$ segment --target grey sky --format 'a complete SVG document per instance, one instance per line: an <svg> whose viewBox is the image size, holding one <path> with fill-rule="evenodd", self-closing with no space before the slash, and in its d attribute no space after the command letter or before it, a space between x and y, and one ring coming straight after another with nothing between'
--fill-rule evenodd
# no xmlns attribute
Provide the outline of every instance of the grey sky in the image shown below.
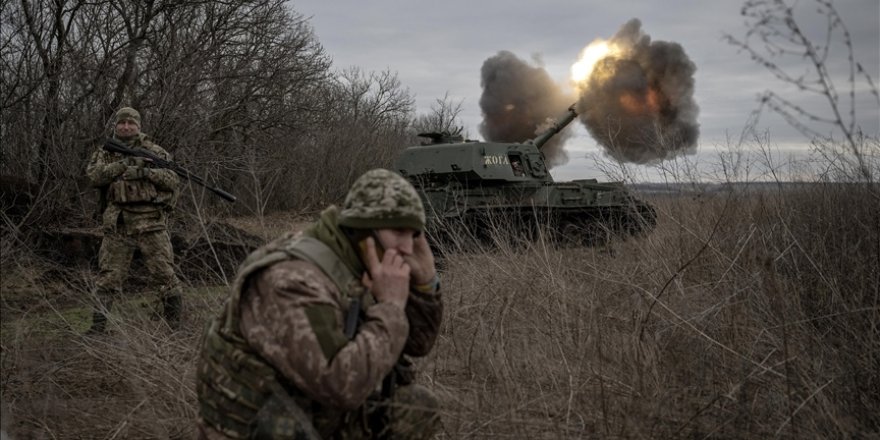
<svg viewBox="0 0 880 440"><path fill-rule="evenodd" d="M462 119L471 138L479 138L480 68L484 60L502 50L509 50L523 59L534 60L561 84L567 84L570 67L582 49L596 38L609 39L629 18L640 18L643 30L654 39L678 42L697 66L695 98L700 108L700 150L708 150L726 143L727 136L738 137L759 93L769 88L793 98L803 96L788 88L734 47L722 41L724 32L741 38L746 31L740 11L743 2L736 0L687 0L604 2L590 0L510 1L468 1L454 0L428 2L395 0L350 1L302 0L292 2L292 7L308 19L337 70L353 65L368 71L395 71L403 84L415 95L419 113L427 112L432 102L448 93L453 100L463 100ZM838 0L835 4L853 38L856 55L877 85L880 74L880 0ZM857 94L858 122L866 133L876 135L880 130L880 108L868 93ZM768 129L773 142L788 148L808 142L777 117L765 117L759 127ZM584 131L566 144L573 159L597 145ZM808 35L819 37L824 34L824 24L806 12L802 15ZM806 107L824 108L819 100L803 101ZM843 92L846 76L838 78L838 89ZM832 63L831 69L839 68L840 63Z"/></svg>

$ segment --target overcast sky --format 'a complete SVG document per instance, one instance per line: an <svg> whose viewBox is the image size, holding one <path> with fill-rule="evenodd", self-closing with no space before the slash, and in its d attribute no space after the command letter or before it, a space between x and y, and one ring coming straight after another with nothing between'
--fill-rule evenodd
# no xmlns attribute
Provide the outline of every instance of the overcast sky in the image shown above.
<svg viewBox="0 0 880 440"><path fill-rule="evenodd" d="M636 1L548 0L539 2L488 0L405 1L401 0L301 0L292 2L293 9L306 16L337 70L356 65L367 72L391 70L416 98L417 112L426 114L434 101L447 93L454 101L463 100L461 117L470 138L480 139L480 69L484 61L503 49L543 67L559 84L567 87L571 67L582 49L596 38L609 39L630 18L640 18L643 31L653 39L680 43L696 66L694 99L700 108L698 120L700 128L699 152L713 150L739 136L759 93L770 88L810 107L825 109L818 100L805 100L794 90L787 87L737 49L721 40L725 33L741 38L747 30L740 12L742 0L640 0ZM837 0L835 4L852 36L856 56L877 85L880 71L880 0ZM599 147L583 129L566 144L573 161L553 174L570 177L581 174L585 154ZM876 100L863 88L857 92L857 122L867 134L876 135L880 132L880 111ZM795 148L808 142L779 118L765 117L759 128L768 130L772 141L783 148ZM809 36L822 39L826 24L814 14L811 0L798 0L807 7L797 14ZM837 77L839 91L845 91L847 76ZM832 69L844 66L845 57L829 63Z"/></svg>

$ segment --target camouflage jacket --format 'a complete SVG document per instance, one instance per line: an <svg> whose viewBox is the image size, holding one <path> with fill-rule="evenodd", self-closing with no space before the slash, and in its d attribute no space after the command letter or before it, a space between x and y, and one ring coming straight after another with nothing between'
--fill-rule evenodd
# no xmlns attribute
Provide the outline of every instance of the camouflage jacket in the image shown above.
<svg viewBox="0 0 880 440"><path fill-rule="evenodd" d="M265 268L250 268L252 275L235 283L239 286L227 306L227 315L221 322L238 321L222 342L211 332L224 333L217 324L208 332L198 374L201 431L206 438L237 438L232 432L207 422L205 411L224 412L224 408L239 407L247 397L236 398L238 405L221 402L206 402L221 382L227 390L242 386L222 377L227 374L217 371L216 360L223 358L225 363L235 362L240 364L219 366L224 370L235 371L238 379L248 376L243 370L256 371L268 366L282 385L309 415L315 427L323 435L334 432L334 425L347 416L346 412L362 406L369 395L377 391L402 354L424 356L430 351L438 333L442 314L440 293L412 292L405 310L388 303L377 303L367 294L362 302L359 327L351 341L344 336L343 327L353 297L364 292L359 273L349 273L349 278L356 283L346 292L318 265L306 259L287 257L268 258ZM272 255L266 249L285 249L296 239L288 235L255 252L248 260L258 260L254 255ZM214 340L214 350L238 350L241 354L230 356L205 354ZM247 418L239 414L209 414L215 419ZM260 385L255 383L253 395L258 395ZM250 394L241 391L227 394Z"/></svg>
<svg viewBox="0 0 880 440"><path fill-rule="evenodd" d="M178 198L179 178L172 170L153 168L147 163L143 168L143 172L137 178L123 179L126 170L137 165L137 159L104 150L100 145L92 155L85 173L93 186L99 189L106 204L102 213L102 224L106 232L118 232L129 234L165 230L167 223L167 213L173 210ZM126 143L129 147L143 148L166 160L171 160L171 155L162 148L151 141L147 135L140 133L136 138Z"/></svg>

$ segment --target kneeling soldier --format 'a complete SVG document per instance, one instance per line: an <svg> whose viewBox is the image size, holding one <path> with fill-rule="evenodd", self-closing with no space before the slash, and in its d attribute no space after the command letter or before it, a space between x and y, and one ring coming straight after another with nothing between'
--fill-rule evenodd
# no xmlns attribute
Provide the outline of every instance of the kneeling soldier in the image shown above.
<svg viewBox="0 0 880 440"><path fill-rule="evenodd" d="M287 234L254 252L243 262L221 315L210 326L203 340L197 375L200 438L212 439L241 438L431 438L440 425L436 397L428 390L414 383L407 356L424 356L432 349L443 313L434 258L424 235L425 219L424 208L413 186L394 172L378 169L366 173L353 184L341 210L331 205L302 235Z"/></svg>

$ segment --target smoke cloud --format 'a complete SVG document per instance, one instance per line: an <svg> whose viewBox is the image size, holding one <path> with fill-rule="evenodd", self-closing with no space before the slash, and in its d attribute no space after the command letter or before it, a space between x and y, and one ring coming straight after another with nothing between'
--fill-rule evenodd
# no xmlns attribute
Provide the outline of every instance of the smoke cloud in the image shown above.
<svg viewBox="0 0 880 440"><path fill-rule="evenodd" d="M591 135L605 148L607 153L618 160L639 163L648 163L671 158L680 154L694 154L699 133L699 125L696 121L699 109L693 98L695 66L678 43L654 41L641 30L641 22L634 18L623 26L608 43L617 49L598 62L587 80L579 84L580 94L576 109Z"/></svg>
<svg viewBox="0 0 880 440"><path fill-rule="evenodd" d="M642 31L640 19L631 19L607 43L614 49L596 64L588 78L577 84L578 97L568 96L543 68L533 66L507 51L501 51L485 61L481 69L481 83L483 90L480 100L483 120L479 128L485 140L500 142L524 142L542 131L574 101L581 121L593 137L611 157L625 162L650 163L672 158L681 154L694 154L699 134L698 107L693 99L695 66L678 43L653 40ZM542 148L548 167L568 163L568 157L562 146L570 134L571 125Z"/></svg>
<svg viewBox="0 0 880 440"><path fill-rule="evenodd" d="M481 84L483 91L479 102L483 115L483 120L479 128L481 134L487 141L504 142L522 142L534 138L542 129L547 127L548 119L561 116L576 98L566 95L543 68L533 66L507 51L501 51L485 61L481 69ZM542 149L548 167L564 164L568 162L568 157L562 146L571 133L567 129L552 138Z"/></svg>

